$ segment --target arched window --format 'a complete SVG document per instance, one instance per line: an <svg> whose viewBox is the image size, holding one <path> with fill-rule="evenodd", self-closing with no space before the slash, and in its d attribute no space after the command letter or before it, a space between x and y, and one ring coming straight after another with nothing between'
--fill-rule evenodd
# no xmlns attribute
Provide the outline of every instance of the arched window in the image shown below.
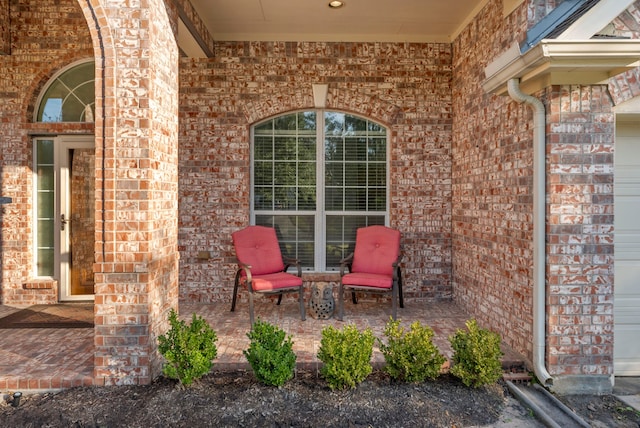
<svg viewBox="0 0 640 428"><path fill-rule="evenodd" d="M385 127L367 119L335 111L314 110L298 112L277 117L253 126L252 149L252 176L251 219L253 224L270 226L276 229L284 254L300 259L305 270L324 271L337 270L340 259L353 252L356 228L376 224L388 224L387 157L387 131Z"/></svg>
<svg viewBox="0 0 640 428"><path fill-rule="evenodd" d="M85 60L71 65L55 75L47 84L38 102L34 120L38 122L94 122L95 94L95 65L93 60Z"/></svg>

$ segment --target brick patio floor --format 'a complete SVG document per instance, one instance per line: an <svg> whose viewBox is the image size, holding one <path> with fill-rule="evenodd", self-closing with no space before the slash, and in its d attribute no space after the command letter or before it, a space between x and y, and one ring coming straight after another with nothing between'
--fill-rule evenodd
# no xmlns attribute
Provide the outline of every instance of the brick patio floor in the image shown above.
<svg viewBox="0 0 640 428"><path fill-rule="evenodd" d="M93 329L0 329L0 395L12 391L33 392L45 390L54 390L76 386L93 385ZM326 320L317 320L307 315L307 321L300 321L297 299L285 298L280 306L267 299L257 299L255 312L256 318L275 324L292 336L299 368L317 370L320 364L316 356L319 348L322 328L331 325L341 328L344 324L353 323L360 329L370 327L376 337L383 337L382 332L390 314L390 304L363 302L353 305L349 300L345 305L345 315L343 323L333 318ZM206 319L216 332L218 339L218 356L214 363L214 370L233 370L250 368L242 353L250 345L246 334L250 330L247 300L239 300L234 313L229 311L230 303L202 304L184 303L179 306L181 318L190 320L194 312ZM404 309L398 309L398 317L406 328L415 320L430 326L435 332L434 342L445 356L451 358L452 352L448 339L458 328L463 328L468 315L451 302L428 303L407 301ZM523 357L505 347L504 365L517 366L522 364ZM374 346L373 365L380 367L384 358ZM0 305L0 318L14 311L18 308Z"/></svg>

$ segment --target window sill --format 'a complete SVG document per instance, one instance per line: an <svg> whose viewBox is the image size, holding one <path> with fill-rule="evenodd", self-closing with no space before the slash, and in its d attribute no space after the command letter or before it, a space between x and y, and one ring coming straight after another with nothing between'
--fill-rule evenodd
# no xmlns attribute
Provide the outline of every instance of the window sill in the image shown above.
<svg viewBox="0 0 640 428"><path fill-rule="evenodd" d="M57 281L54 279L50 279L45 278L41 279L36 279L30 280L22 284L22 288L26 290L41 289L54 289L57 285Z"/></svg>

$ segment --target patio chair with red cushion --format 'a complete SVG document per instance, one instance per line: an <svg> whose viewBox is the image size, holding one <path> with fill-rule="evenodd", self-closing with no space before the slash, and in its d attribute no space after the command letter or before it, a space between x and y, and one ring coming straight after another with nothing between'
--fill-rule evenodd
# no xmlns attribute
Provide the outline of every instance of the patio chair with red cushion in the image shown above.
<svg viewBox="0 0 640 428"><path fill-rule="evenodd" d="M254 294L271 295L279 295L278 306L284 293L298 293L301 320L305 320L304 295L300 264L298 260L288 258L282 256L275 229L262 226L250 226L231 234L239 267L235 276L234 288L231 311L235 311L238 289L240 284L244 284L248 288L250 321L252 327L254 323ZM297 266L297 275L286 272L290 266Z"/></svg>
<svg viewBox="0 0 640 428"><path fill-rule="evenodd" d="M338 319L342 321L344 313L344 289L351 289L354 303L356 303L355 292L378 293L391 293L392 307L392 317L396 320L398 299L400 299L400 306L403 307L402 290L402 278L399 264L402 256L400 248L401 235L399 231L391 228L379 225L375 225L357 229L354 253L341 261L340 272L341 277L338 294Z"/></svg>

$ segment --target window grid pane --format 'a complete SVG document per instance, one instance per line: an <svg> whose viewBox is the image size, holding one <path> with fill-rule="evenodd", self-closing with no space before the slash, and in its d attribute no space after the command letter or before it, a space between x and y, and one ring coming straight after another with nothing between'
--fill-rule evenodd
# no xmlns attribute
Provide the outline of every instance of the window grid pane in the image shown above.
<svg viewBox="0 0 640 428"><path fill-rule="evenodd" d="M341 210L350 211L386 211L386 138L381 138L386 135L384 128L367 120L339 113L330 112L325 114L325 202L324 206L327 211Z"/></svg>
<svg viewBox="0 0 640 428"><path fill-rule="evenodd" d="M355 245L356 230L359 228L374 225L384 225L385 221L385 216L340 215L327 215L326 220L326 265L325 269L330 271L339 269L340 260L349 255L354 251Z"/></svg>
<svg viewBox="0 0 640 428"><path fill-rule="evenodd" d="M315 221L315 216L311 215L306 216L288 215L256 215L255 224L275 228L282 254L287 257L294 258L300 260L302 267L307 270L313 269L315 256L315 229L314 225Z"/></svg>
<svg viewBox="0 0 640 428"><path fill-rule="evenodd" d="M36 122L93 122L95 103L95 63L92 61L77 65L65 71L51 82L46 90L38 108Z"/></svg>
<svg viewBox="0 0 640 428"><path fill-rule="evenodd" d="M254 197L254 207L255 211L267 210L285 211L296 210L307 211L316 209L316 173L315 112L300 112L279 117L258 125L254 129L253 155L254 159L253 171Z"/></svg>

